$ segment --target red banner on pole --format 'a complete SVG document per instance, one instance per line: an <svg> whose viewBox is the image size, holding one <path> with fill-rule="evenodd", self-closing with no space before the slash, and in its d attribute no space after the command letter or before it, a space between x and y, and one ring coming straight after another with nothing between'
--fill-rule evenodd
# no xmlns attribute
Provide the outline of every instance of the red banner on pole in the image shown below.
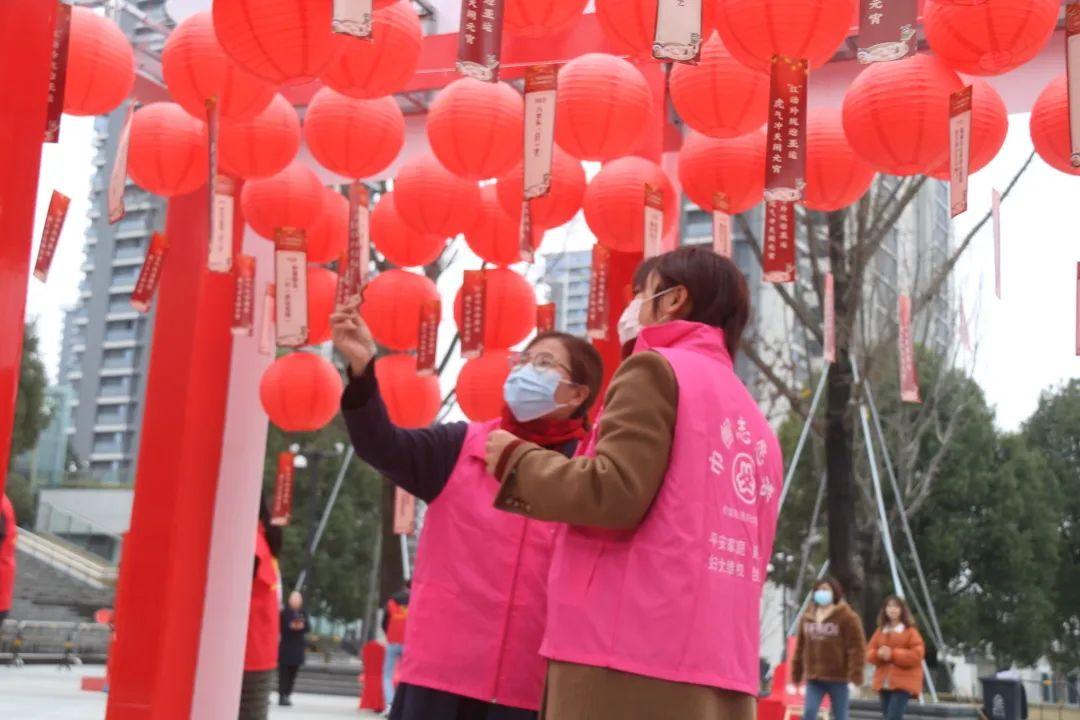
<svg viewBox="0 0 1080 720"><path fill-rule="evenodd" d="M1066 35L1066 53L1068 96L1068 110L1070 137L1070 162L1073 167L1080 167L1080 3L1072 2L1066 5L1066 17L1065 21Z"/></svg>
<svg viewBox="0 0 1080 720"><path fill-rule="evenodd" d="M556 307L555 303L542 304L537 306L537 333L554 332L556 325L555 321Z"/></svg>
<svg viewBox="0 0 1080 720"><path fill-rule="evenodd" d="M731 228L731 217L729 213L730 207L726 194L718 192L714 194L712 218L713 224L713 249L717 254L731 259L733 255Z"/></svg>
<svg viewBox="0 0 1080 720"><path fill-rule="evenodd" d="M338 260L336 269L337 275L337 281L335 297L335 305L343 305L349 300L349 271L348 255L347 251L341 254Z"/></svg>
<svg viewBox="0 0 1080 720"><path fill-rule="evenodd" d="M109 223L114 224L123 218L125 214L124 193L127 175L128 153L131 127L133 119L134 103L129 103L121 129L107 193Z"/></svg>
<svg viewBox="0 0 1080 720"><path fill-rule="evenodd" d="M205 102L207 118L208 140L208 187L210 212L209 217L209 241L208 266L211 272L220 273L231 273L233 262L233 234L234 207L236 186L232 179L218 173L218 142L220 119L220 107L216 99L212 98Z"/></svg>
<svg viewBox="0 0 1080 720"><path fill-rule="evenodd" d="M347 252L349 273L348 286L348 297L358 296L361 290L367 282L370 263L370 200L368 190L362 183L356 182L349 185L348 194L350 211L349 238Z"/></svg>
<svg viewBox="0 0 1080 720"><path fill-rule="evenodd" d="M998 190L994 189L992 195L992 219L993 229L994 251L995 293L997 298L1001 299L1002 295L1001 266L1001 194Z"/></svg>
<svg viewBox="0 0 1080 720"><path fill-rule="evenodd" d="M657 17L652 52L654 59L682 62L692 62L699 57L703 39L702 24L702 0L660 0L657 4Z"/></svg>
<svg viewBox="0 0 1080 720"><path fill-rule="evenodd" d="M469 360L482 354L484 347L486 300L486 275L483 270L464 272L462 291L462 325L460 329L461 343L461 355Z"/></svg>
<svg viewBox="0 0 1080 720"><path fill-rule="evenodd" d="M823 350L824 358L827 363L834 363L836 359L836 335L835 312L835 291L833 274L829 272L825 276L824 309L824 346Z"/></svg>
<svg viewBox="0 0 1080 720"><path fill-rule="evenodd" d="M611 259L610 251L604 246L596 244L593 249L587 313L587 333L590 338L602 340L607 338L610 311L608 287Z"/></svg>
<svg viewBox="0 0 1080 720"><path fill-rule="evenodd" d="M299 347L308 341L307 262L305 230L285 227L276 229L275 244L276 329L278 346Z"/></svg>
<svg viewBox="0 0 1080 720"><path fill-rule="evenodd" d="M437 299L426 301L421 305L419 317L417 368L419 375L434 375L436 370L438 331L441 315L441 302Z"/></svg>
<svg viewBox="0 0 1080 720"><path fill-rule="evenodd" d="M961 297L958 304L959 328L960 337L963 344L969 352L973 349L967 320L962 297Z"/></svg>
<svg viewBox="0 0 1080 720"><path fill-rule="evenodd" d="M400 488L395 488L394 527L394 534L399 535L411 535L415 530L416 508L416 501L415 497Z"/></svg>
<svg viewBox="0 0 1080 720"><path fill-rule="evenodd" d="M331 28L332 32L370 40L372 35L373 21L373 0L333 0L333 16Z"/></svg>
<svg viewBox="0 0 1080 720"><path fill-rule="evenodd" d="M289 524L292 506L295 477L295 455L290 452L281 452L278 456L278 461L271 514L271 524L275 526L285 526Z"/></svg>
<svg viewBox="0 0 1080 720"><path fill-rule="evenodd" d="M644 207L644 230L643 234L644 240L644 256L648 258L660 255L663 251L664 201L664 193L662 189L654 188L648 184L644 184L644 191L645 198Z"/></svg>
<svg viewBox="0 0 1080 720"><path fill-rule="evenodd" d="M58 0L54 31L51 59L46 126L44 136L44 143L58 143L64 102L70 33L72 6Z"/></svg>
<svg viewBox="0 0 1080 720"><path fill-rule="evenodd" d="M141 270L130 300L132 306L138 311L144 313L148 311L160 280L164 259L170 244L163 233L154 233Z"/></svg>
<svg viewBox="0 0 1080 720"><path fill-rule="evenodd" d="M915 355L911 319L911 305L910 296L901 293L898 299L899 344L898 342L901 392L901 398L904 402L921 403L915 361Z"/></svg>
<svg viewBox="0 0 1080 720"><path fill-rule="evenodd" d="M782 283L793 282L795 278L795 225L794 202L767 202L766 207L762 265L764 281L772 283Z"/></svg>
<svg viewBox="0 0 1080 720"><path fill-rule="evenodd" d="M71 200L65 195L54 190L52 194L41 236L34 272L34 276L41 282L45 282L55 253Z"/></svg>
<svg viewBox="0 0 1080 720"><path fill-rule="evenodd" d="M263 308L258 350L260 354L270 356L274 354L276 346L276 330L275 326L276 318L276 289L274 283L268 281L265 288L263 303Z"/></svg>
<svg viewBox="0 0 1080 720"><path fill-rule="evenodd" d="M805 60L776 55L772 59L770 94L770 112L768 124L768 146L766 156L766 187L764 197L766 201L781 201L794 202L802 199L805 186L805 170L808 64Z"/></svg>
<svg viewBox="0 0 1080 720"><path fill-rule="evenodd" d="M917 47L917 5L915 0L861 0L859 33L857 59L862 64L900 60L916 53Z"/></svg>
<svg viewBox="0 0 1080 720"><path fill-rule="evenodd" d="M462 0L457 62L456 69L462 75L489 82L497 82L499 77L503 23L503 0Z"/></svg>
<svg viewBox="0 0 1080 720"><path fill-rule="evenodd" d="M556 115L557 65L541 65L527 68L525 76L525 111L523 183L524 199L528 200L547 195L550 191L554 144L554 134Z"/></svg>
<svg viewBox="0 0 1080 720"><path fill-rule="evenodd" d="M535 249L539 244L536 240L535 235L536 229L532 222L531 200L524 200L522 204L521 221L519 227L519 237L520 259L524 262L531 263L534 261Z"/></svg>
<svg viewBox="0 0 1080 720"><path fill-rule="evenodd" d="M955 217L967 210L968 204L967 199L970 164L972 117L972 95L973 89L970 85L950 95L950 186L951 216Z"/></svg>
<svg viewBox="0 0 1080 720"><path fill-rule="evenodd" d="M255 279L256 260L253 256L240 255L234 268L235 283L233 317L231 330L234 335L241 335L252 336L254 327Z"/></svg>

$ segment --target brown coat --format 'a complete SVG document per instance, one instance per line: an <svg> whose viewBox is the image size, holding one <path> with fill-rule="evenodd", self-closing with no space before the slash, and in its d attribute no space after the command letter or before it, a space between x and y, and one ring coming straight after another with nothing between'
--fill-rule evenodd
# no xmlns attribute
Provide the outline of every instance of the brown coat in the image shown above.
<svg viewBox="0 0 1080 720"><path fill-rule="evenodd" d="M873 687L875 691L888 690L902 690L914 697L921 695L923 682L923 671L922 664L925 654L925 647L923 639L915 627L906 627L899 631L884 631L881 627L874 633L866 652L866 661L874 665ZM878 657L878 649L885 646L891 648L891 656L888 661Z"/></svg>
<svg viewBox="0 0 1080 720"><path fill-rule="evenodd" d="M862 685L864 680L864 657L866 642L860 618L848 604L842 601L832 606L823 616L818 606L811 606L806 612L800 622L795 653L792 663L792 680L797 683L807 680L846 682Z"/></svg>

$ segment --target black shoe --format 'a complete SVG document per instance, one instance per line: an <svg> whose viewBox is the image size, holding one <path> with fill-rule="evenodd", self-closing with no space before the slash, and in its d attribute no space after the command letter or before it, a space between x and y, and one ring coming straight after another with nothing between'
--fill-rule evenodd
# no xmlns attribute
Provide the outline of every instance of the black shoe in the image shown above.
<svg viewBox="0 0 1080 720"><path fill-rule="evenodd" d="M279 706L287 707L288 706L292 706L291 700L289 696L283 696L279 698Z"/></svg>

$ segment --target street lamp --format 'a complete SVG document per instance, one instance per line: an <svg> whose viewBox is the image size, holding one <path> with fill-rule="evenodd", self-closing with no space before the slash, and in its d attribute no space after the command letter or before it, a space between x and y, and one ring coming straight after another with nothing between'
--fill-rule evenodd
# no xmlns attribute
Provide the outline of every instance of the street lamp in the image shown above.
<svg viewBox="0 0 1080 720"><path fill-rule="evenodd" d="M341 441L333 444L333 450L329 451L314 449L303 451L299 444L292 444L289 449L294 455L294 466L297 470L308 469L309 486L308 491L307 505L308 523L309 527L305 544L306 551L299 578L307 578L311 573L319 520L320 495L319 490L319 465L322 460L339 456L344 452L345 446Z"/></svg>

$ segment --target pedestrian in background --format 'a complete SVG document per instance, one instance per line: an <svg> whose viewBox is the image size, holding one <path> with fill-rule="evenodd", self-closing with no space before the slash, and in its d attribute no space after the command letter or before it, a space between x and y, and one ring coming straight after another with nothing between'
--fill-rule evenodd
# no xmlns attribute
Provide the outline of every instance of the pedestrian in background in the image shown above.
<svg viewBox="0 0 1080 720"><path fill-rule="evenodd" d="M17 533L16 518L13 506L8 496L0 494L0 624L5 620L11 608L16 566L15 549Z"/></svg>
<svg viewBox="0 0 1080 720"><path fill-rule="evenodd" d="M291 696L299 669L305 661L306 636L310 628L308 615L303 606L303 598L300 592L294 590L290 594L286 607L282 609L280 619L280 643L278 661L278 684L279 706L292 706Z"/></svg>
<svg viewBox="0 0 1080 720"><path fill-rule="evenodd" d="M389 709L393 704L395 672L403 656L411 582L404 587L388 600L384 615L382 627L385 634L387 645L383 668L383 677L384 699L387 709L387 716L389 716Z"/></svg>
<svg viewBox="0 0 1080 720"><path fill-rule="evenodd" d="M910 698L919 696L922 692L923 678L924 641L916 627L913 616L904 600L896 596L890 596L884 601L877 620L878 626L872 637L866 653L866 661L875 666L872 686L879 694L883 717L887 720L902 720Z"/></svg>
<svg viewBox="0 0 1080 720"><path fill-rule="evenodd" d="M240 701L239 720L267 720L275 670L278 666L278 654L280 631L281 584L277 560L282 546L282 528L271 525L269 510L264 501L260 508L251 589L244 668Z"/></svg>
<svg viewBox="0 0 1080 720"><path fill-rule="evenodd" d="M795 653L792 663L792 678L795 683L807 681L806 697L803 715L804 720L815 720L823 698L829 695L835 720L847 720L852 686L860 687L864 680L865 636L859 616L844 600L842 586L833 578L825 578L816 584L813 594L813 601L804 614L800 622Z"/></svg>

